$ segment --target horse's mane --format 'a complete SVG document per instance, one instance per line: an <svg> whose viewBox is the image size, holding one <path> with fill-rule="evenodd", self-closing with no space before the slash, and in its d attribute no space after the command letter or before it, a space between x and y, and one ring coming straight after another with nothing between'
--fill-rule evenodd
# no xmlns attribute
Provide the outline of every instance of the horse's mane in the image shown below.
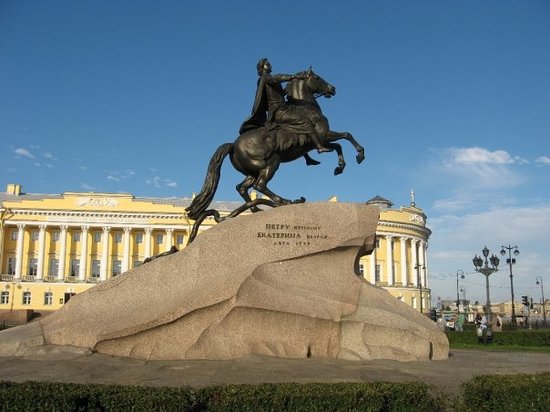
<svg viewBox="0 0 550 412"><path fill-rule="evenodd" d="M287 82L287 84L284 89L285 94L288 95L288 93L290 89L294 83L292 83L296 80L300 80L302 79L297 79L295 78ZM295 76L300 77L305 77L308 71L306 70L304 71L303 71L295 73Z"/></svg>

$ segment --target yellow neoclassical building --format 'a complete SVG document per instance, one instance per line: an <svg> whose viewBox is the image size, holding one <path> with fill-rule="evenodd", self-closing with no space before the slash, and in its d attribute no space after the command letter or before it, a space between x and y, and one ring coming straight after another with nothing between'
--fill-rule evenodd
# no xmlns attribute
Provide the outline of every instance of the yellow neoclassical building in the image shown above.
<svg viewBox="0 0 550 412"><path fill-rule="evenodd" d="M25 309L46 313L60 308L74 295L140 264L147 258L169 250L173 245L180 249L186 246L194 221L187 218L185 208L190 202L191 198L137 198L130 194L82 192L68 192L61 194L25 194L19 184L9 184L5 193L0 193L0 314ZM381 212L377 232L377 246L375 254L361 258L359 270L366 280L386 289L397 298L419 310L428 311L431 293L427 283L427 269L426 246L430 231L425 225L426 215L411 202L410 206L392 210L390 201L377 197L367 202L378 207ZM211 206L225 214L241 205L237 202L216 202ZM199 233L217 223L213 219L207 219L202 224Z"/></svg>

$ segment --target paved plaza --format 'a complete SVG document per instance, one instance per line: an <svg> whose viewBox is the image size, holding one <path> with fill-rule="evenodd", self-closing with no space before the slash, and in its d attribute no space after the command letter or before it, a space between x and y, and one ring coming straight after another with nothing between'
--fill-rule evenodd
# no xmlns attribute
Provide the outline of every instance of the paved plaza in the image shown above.
<svg viewBox="0 0 550 412"><path fill-rule="evenodd" d="M382 360L372 361L347 361L328 359L291 359L251 356L236 360L212 361L206 360L146 361L96 354L87 354L55 352L24 357L0 357L0 379L18 382L33 380L40 381L159 386L172 386L189 385L195 387L222 384L248 384L290 382L302 383L313 382L353 382L376 381L406 382L419 380L452 392L458 392L461 384L476 375L485 374L510 374L550 372L550 354L545 353L459 350L452 350L449 359L444 361L404 362Z"/></svg>

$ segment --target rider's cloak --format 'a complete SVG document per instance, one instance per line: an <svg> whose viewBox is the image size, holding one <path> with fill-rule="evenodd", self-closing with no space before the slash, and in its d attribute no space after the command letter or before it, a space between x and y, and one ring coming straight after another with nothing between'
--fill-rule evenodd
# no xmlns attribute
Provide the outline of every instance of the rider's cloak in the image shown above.
<svg viewBox="0 0 550 412"><path fill-rule="evenodd" d="M242 124L238 133L242 134L247 131L254 129L259 128L264 126L267 120L267 113L268 109L266 91L266 81L264 76L260 76L257 82L257 88L256 92L255 99L250 117L245 120Z"/></svg>

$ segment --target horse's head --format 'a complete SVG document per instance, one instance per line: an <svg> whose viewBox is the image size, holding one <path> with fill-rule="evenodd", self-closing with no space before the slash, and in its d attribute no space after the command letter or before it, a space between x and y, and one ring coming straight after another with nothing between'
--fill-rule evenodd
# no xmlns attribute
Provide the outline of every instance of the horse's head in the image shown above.
<svg viewBox="0 0 550 412"><path fill-rule="evenodd" d="M306 71L306 81L307 85L314 94L323 95L328 98L329 98L335 95L336 91L335 87L326 81L315 73L311 67Z"/></svg>
<svg viewBox="0 0 550 412"><path fill-rule="evenodd" d="M336 91L335 87L316 74L311 67L307 70L296 74L296 78L290 82L287 88L287 93L293 97L298 97L291 95L296 94L304 95L297 89L307 89L313 95L317 97L322 96L329 98L335 95ZM296 92L292 93L294 89Z"/></svg>

